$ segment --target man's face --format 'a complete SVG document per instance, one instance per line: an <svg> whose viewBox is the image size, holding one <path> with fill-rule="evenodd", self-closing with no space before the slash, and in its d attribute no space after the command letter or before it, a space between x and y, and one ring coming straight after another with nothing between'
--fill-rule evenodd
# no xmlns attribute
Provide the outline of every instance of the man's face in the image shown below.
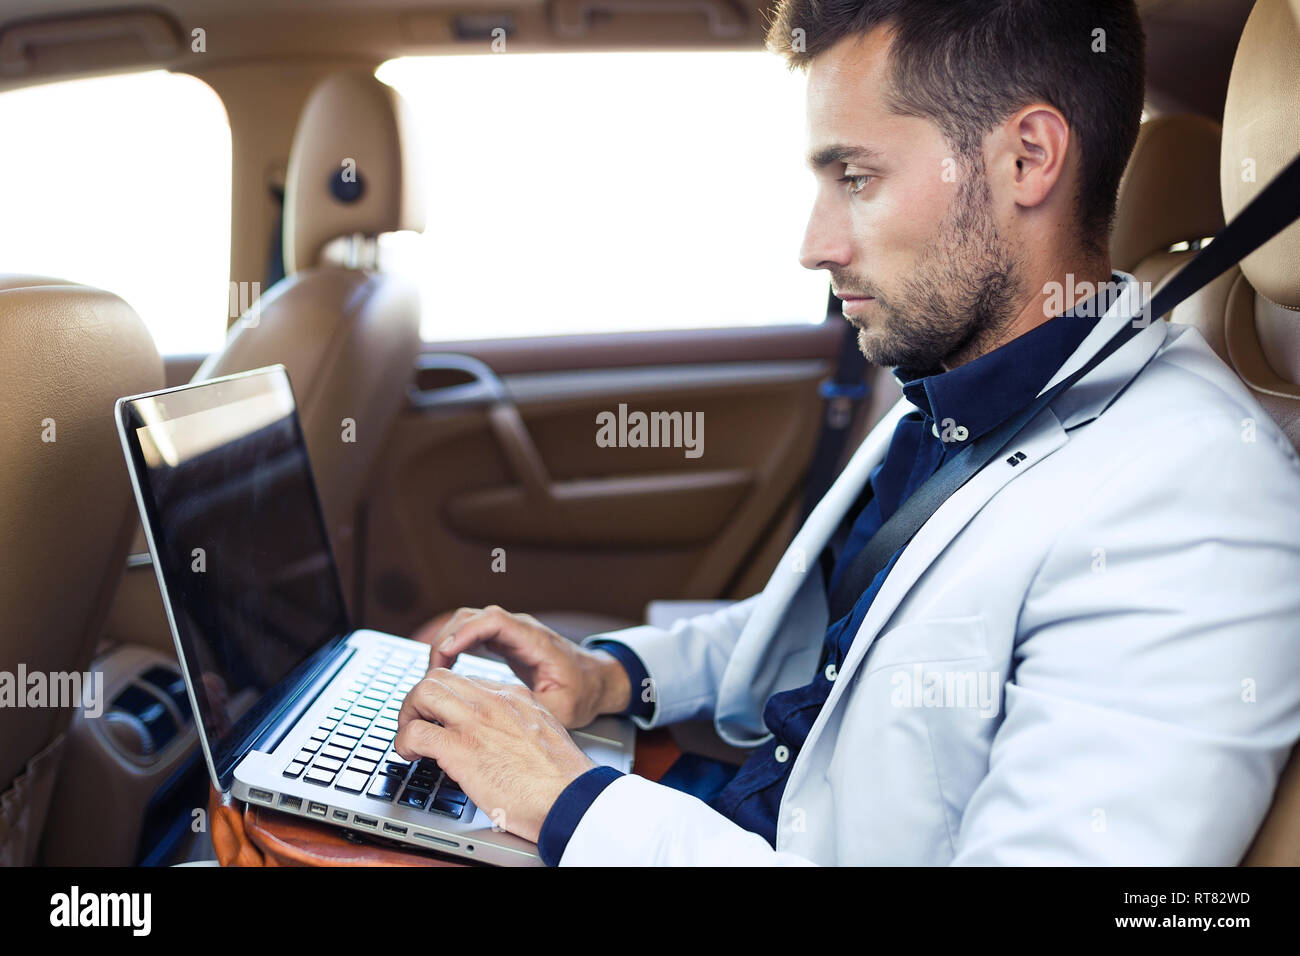
<svg viewBox="0 0 1300 956"><path fill-rule="evenodd" d="M879 27L862 38L848 38L814 58L809 67L807 91L810 161L819 160L817 196L799 258L806 268L829 270L834 291L844 299L844 317L859 329L859 347L870 362L887 367L906 365L929 371L952 358L951 367L979 354L1014 317L1021 274L1014 253L1001 236L992 210L982 156L958 159L937 125L928 118L899 116L887 110L889 40L886 30Z"/></svg>

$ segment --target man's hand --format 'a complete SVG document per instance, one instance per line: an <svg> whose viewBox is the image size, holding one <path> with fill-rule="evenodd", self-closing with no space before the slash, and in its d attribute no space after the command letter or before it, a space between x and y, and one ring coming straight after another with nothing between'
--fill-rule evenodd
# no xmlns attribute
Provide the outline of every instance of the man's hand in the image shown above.
<svg viewBox="0 0 1300 956"><path fill-rule="evenodd" d="M530 690L517 686L461 676L437 667L408 693L399 713L395 749L404 759L431 757L498 826L536 843L548 811L568 784L595 766L555 717Z"/></svg>
<svg viewBox="0 0 1300 956"><path fill-rule="evenodd" d="M527 614L512 614L493 604L485 609L461 608L444 623L436 619L412 636L415 640L432 645L429 674L440 668L450 668L459 654L479 645L501 656L540 701L566 727L575 728L585 726L601 714L622 712L630 701L631 687L622 665L608 653L583 649Z"/></svg>

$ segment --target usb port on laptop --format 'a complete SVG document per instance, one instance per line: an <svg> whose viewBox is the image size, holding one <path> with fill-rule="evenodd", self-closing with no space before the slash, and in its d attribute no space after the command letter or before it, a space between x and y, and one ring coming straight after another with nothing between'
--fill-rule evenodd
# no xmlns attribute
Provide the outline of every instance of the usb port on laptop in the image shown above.
<svg viewBox="0 0 1300 956"><path fill-rule="evenodd" d="M353 817L353 823L357 825L373 829L377 827L378 823L377 819L357 815Z"/></svg>
<svg viewBox="0 0 1300 956"><path fill-rule="evenodd" d="M395 825L387 822L383 826L384 832L401 835L405 835L408 831L407 827Z"/></svg>

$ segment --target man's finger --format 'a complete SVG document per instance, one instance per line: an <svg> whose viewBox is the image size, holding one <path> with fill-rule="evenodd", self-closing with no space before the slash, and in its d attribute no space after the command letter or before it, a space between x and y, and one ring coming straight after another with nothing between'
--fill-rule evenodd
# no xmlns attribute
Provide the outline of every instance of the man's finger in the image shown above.
<svg viewBox="0 0 1300 956"><path fill-rule="evenodd" d="M462 607L453 612L445 612L430 620L410 638L434 648L444 640L468 618L475 614L481 613L480 609Z"/></svg>
<svg viewBox="0 0 1300 956"><path fill-rule="evenodd" d="M454 727L461 726L473 717L473 708L465 698L461 682L466 679L447 671L438 669L414 686L404 700L398 714L399 729L412 720L435 721L445 726Z"/></svg>
<svg viewBox="0 0 1300 956"><path fill-rule="evenodd" d="M393 742L394 750L406 760L415 760L425 756L439 761L445 756L450 742L454 737L454 732L425 720L412 720L399 731Z"/></svg>
<svg viewBox="0 0 1300 956"><path fill-rule="evenodd" d="M449 627L450 633L433 647L430 657L430 668L449 668L459 654L481 644L491 644L490 649L506 657L508 661L513 657L531 658L535 651L536 638L518 626L510 614L495 606L491 606L458 624L454 629Z"/></svg>

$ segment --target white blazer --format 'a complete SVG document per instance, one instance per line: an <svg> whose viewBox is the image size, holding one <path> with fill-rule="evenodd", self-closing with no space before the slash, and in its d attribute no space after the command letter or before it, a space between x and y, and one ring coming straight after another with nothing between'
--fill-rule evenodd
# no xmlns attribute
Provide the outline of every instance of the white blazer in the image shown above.
<svg viewBox="0 0 1300 956"><path fill-rule="evenodd" d="M561 864L1068 864L1231 865L1239 862L1266 812L1281 768L1300 733L1300 461L1288 439L1194 328L1154 321L1035 418L1009 447L947 501L906 547L873 603L787 781L774 849L694 798L629 774L605 788L576 828ZM770 694L807 684L818 664L829 616L816 557L888 448L897 420L913 408L902 398L872 430L796 537L761 593L718 612L681 621L668 630L643 626L591 637L625 641L646 663L657 706L643 728L709 716L728 743L753 747L769 737L760 715ZM1139 308L1138 285L1125 273L1125 285L1109 311L1043 390L1080 368Z"/></svg>

